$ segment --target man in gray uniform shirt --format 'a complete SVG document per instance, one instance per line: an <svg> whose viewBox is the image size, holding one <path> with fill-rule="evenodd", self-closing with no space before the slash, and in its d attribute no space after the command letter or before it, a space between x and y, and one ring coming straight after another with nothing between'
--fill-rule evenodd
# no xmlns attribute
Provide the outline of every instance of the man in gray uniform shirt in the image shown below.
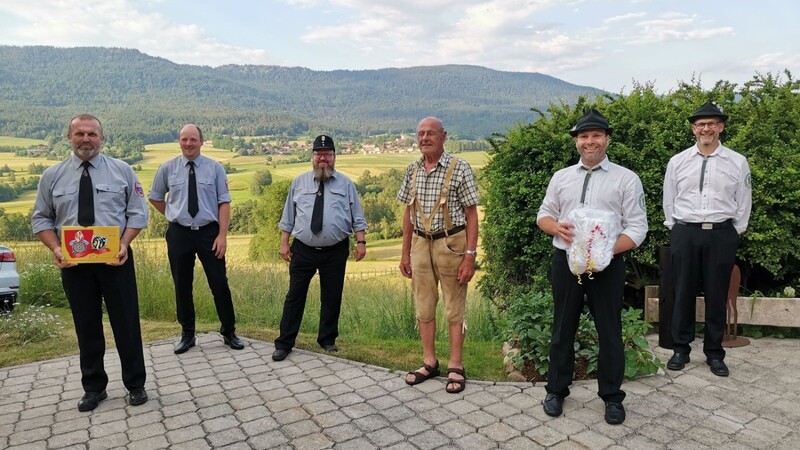
<svg viewBox="0 0 800 450"><path fill-rule="evenodd" d="M315 273L319 271L321 294L321 313L317 343L328 352L338 351L335 341L338 336L338 323L340 312L346 264L350 249L349 236L354 233L357 241L355 248L356 260L361 260L366 254L365 232L367 225L354 183L347 177L334 169L336 156L334 140L329 136L321 135L315 139L312 149L312 164L313 170L300 175L292 182L279 225L281 232L280 256L289 263L290 283L286 297L280 327L280 334L276 341L272 359L278 361L285 359L293 348L302 321L309 285ZM290 233L294 238L290 246Z"/></svg>
<svg viewBox="0 0 800 450"><path fill-rule="evenodd" d="M235 315L227 277L225 259L231 200L226 174L220 163L202 155L203 136L200 127L189 123L180 129L179 140L182 154L164 163L158 168L149 195L150 203L168 219L169 225L166 235L169 261L176 292L177 318L182 327L182 335L173 352L180 355L196 345L195 330L195 312L193 300L193 284L195 256L199 257L214 298L215 305L221 324L220 333L226 346L239 350L244 348L244 342L235 335Z"/></svg>
<svg viewBox="0 0 800 450"><path fill-rule="evenodd" d="M141 184L130 166L125 162L99 154L104 141L102 125L96 117L82 113L70 121L67 136L73 148L73 155L68 159L47 169L41 177L32 216L33 233L52 251L55 265L60 269L63 287L71 309L80 352L81 380L85 393L78 405L79 411L92 411L107 395L108 377L104 367L105 342L102 319L102 305L104 301L121 363L123 384L129 392L128 400L131 405L144 404L148 398L144 387L146 375L141 336L133 250L129 244L147 224L148 212ZM61 228L67 226L118 226L120 234L119 247L115 262L104 264L78 264L66 262L60 246Z"/></svg>

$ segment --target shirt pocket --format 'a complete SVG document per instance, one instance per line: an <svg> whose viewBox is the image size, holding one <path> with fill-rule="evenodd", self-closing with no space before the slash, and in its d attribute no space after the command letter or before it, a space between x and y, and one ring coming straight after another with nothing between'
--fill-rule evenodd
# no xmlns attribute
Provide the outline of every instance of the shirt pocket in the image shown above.
<svg viewBox="0 0 800 450"><path fill-rule="evenodd" d="M56 217L66 217L69 211L70 206L74 204L77 211L78 193L78 185L73 186L69 186L53 190L52 194L53 198L53 207L56 212Z"/></svg>
<svg viewBox="0 0 800 450"><path fill-rule="evenodd" d="M350 211L348 197L346 189L334 188L330 189L331 198L329 203L331 208L335 211L344 213Z"/></svg>
<svg viewBox="0 0 800 450"><path fill-rule="evenodd" d="M127 194L128 186L124 184L95 184L96 196L95 206L96 210L101 210L100 209L117 213L126 209L127 201Z"/></svg>
<svg viewBox="0 0 800 450"><path fill-rule="evenodd" d="M215 179L208 177L197 177L198 192L208 192L212 194L212 197L216 198L216 192Z"/></svg>
<svg viewBox="0 0 800 450"><path fill-rule="evenodd" d="M176 196L180 196L185 190L188 177L183 174L179 175L173 175L168 178L168 191L171 195Z"/></svg>

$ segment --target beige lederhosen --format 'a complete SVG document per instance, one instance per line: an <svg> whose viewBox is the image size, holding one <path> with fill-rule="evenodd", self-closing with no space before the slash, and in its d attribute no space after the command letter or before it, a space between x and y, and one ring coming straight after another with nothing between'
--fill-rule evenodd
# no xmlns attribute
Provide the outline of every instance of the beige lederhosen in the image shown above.
<svg viewBox="0 0 800 450"><path fill-rule="evenodd" d="M412 238L411 248L412 288L415 297L416 319L424 323L434 320L436 308L439 298L439 285L441 285L447 321L452 324L459 323L465 324L465 312L467 292L467 284L460 285L457 278L458 268L463 260L463 255L466 248L466 231L462 231L436 240L430 240L420 236L415 233ZM414 212L422 221L423 231L430 234L432 220L440 208L444 208L443 215L446 231L453 228L447 204L451 178L459 158L453 157L448 167L439 200L428 215L424 214L422 207L416 196L416 177L418 166L414 167L411 178L411 199L407 205L414 207Z"/></svg>

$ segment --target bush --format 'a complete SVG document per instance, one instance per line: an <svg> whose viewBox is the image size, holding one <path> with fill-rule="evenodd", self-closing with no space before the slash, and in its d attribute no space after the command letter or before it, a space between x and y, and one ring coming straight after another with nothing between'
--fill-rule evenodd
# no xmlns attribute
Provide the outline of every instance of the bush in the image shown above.
<svg viewBox="0 0 800 450"><path fill-rule="evenodd" d="M520 369L524 366L526 360L532 363L540 375L546 374L549 369L549 349L553 319L553 301L551 295L538 292L518 292L509 297L507 314L508 326L506 334L508 340L518 351L511 357L516 367ZM641 320L641 310L629 308L622 313L622 335L625 352L625 376L630 379L643 375L655 374L661 365L659 361L650 350L648 342L644 336L651 326ZM586 374L596 373L599 354L598 336L590 313L586 307L580 318L575 345L576 359L584 358L587 364Z"/></svg>

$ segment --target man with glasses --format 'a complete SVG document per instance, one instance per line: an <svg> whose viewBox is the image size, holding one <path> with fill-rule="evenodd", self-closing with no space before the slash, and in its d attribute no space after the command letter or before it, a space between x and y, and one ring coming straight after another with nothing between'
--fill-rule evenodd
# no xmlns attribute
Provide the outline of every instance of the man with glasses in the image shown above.
<svg viewBox="0 0 800 450"><path fill-rule="evenodd" d="M441 121L433 116L420 121L417 130L417 139L422 158L409 164L396 199L406 205L403 221L403 238L400 267L402 275L410 279L415 299L416 314L423 350L423 363L421 368L407 374L406 383L412 385L421 383L440 374L439 362L435 355L436 320L435 315L441 285L450 338L450 356L447 372L446 393L459 393L465 389L466 379L462 358L464 335L466 329L465 314L468 282L474 277L478 235L477 185L471 168L467 162L444 151L447 134Z"/></svg>
<svg viewBox="0 0 800 450"><path fill-rule="evenodd" d="M279 226L281 230L280 255L289 265L290 280L280 325L280 334L276 341L272 360L283 361L293 349L302 321L309 285L315 273L319 271L321 309L317 342L326 352L337 352L338 322L340 312L346 264L350 250L350 234L356 235L355 257L357 262L366 255L365 232L367 225L354 183L346 176L335 170L335 145L331 136L321 135L314 140L312 151L312 171L304 173L294 179L288 193ZM290 245L290 234L295 237Z"/></svg>
<svg viewBox="0 0 800 450"><path fill-rule="evenodd" d="M682 370L690 360L691 343L695 336L696 298L698 287L702 289L705 300L705 326L703 350L712 373L718 376L729 376L729 370L724 362L725 352L722 345L726 316L727 294L740 236L747 228L752 201L751 175L747 159L742 155L722 145L719 138L728 118L713 102L706 102L688 120L696 137L696 144L671 158L666 169L663 193L664 224L670 229L671 253L675 301L672 326L674 353L666 365L669 370Z"/></svg>

